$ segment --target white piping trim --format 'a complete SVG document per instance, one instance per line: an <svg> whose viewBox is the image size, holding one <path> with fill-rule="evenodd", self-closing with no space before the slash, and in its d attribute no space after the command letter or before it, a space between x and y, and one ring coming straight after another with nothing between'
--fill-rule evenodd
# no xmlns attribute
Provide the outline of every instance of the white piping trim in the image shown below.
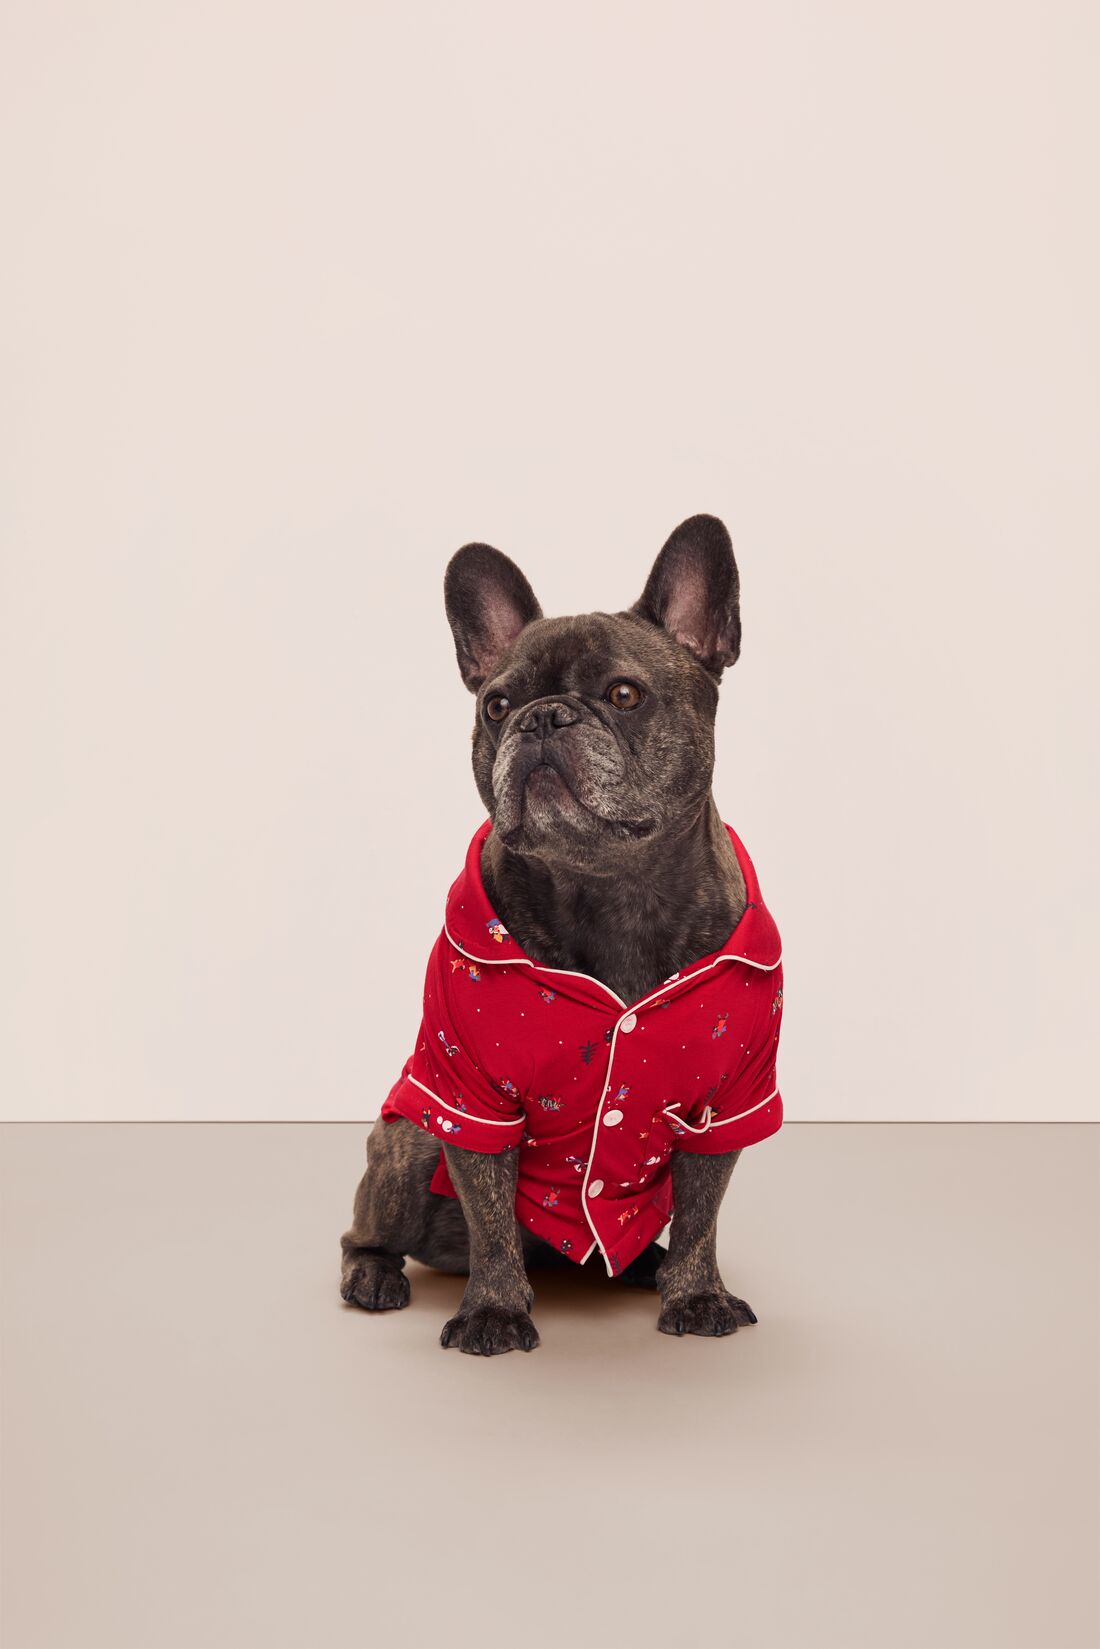
<svg viewBox="0 0 1100 1649"><path fill-rule="evenodd" d="M610 996L625 1009L629 1006L622 998L603 982L596 979L592 976L573 970L558 969L532 962L532 966L538 971L580 978L597 986Z"/></svg>
<svg viewBox="0 0 1100 1649"><path fill-rule="evenodd" d="M584 1215L603 1257L608 1275L614 1277L614 1272L595 1226L589 1214L587 1188L597 1147L602 1112L610 1087L615 1047L620 1028L628 1014L623 1014L616 1023L611 1038L604 1086L596 1109L586 1168L581 1188L581 1204Z"/></svg>
<svg viewBox="0 0 1100 1649"><path fill-rule="evenodd" d="M764 1099L748 1109L733 1116L725 1118L719 1122L711 1122L709 1126L713 1128L723 1126L740 1120L766 1105L779 1094L779 1085Z"/></svg>
<svg viewBox="0 0 1100 1649"><path fill-rule="evenodd" d="M723 961L738 961L762 971L773 971L782 962L782 954L771 964L758 963L739 953L722 953L705 966L690 973L673 976L648 995L633 1003L627 1003L602 981L576 970L557 969L538 963L527 957L481 957L464 949L450 933L445 921L443 930L453 947L470 960L486 965L528 965L540 972L557 974L583 979L593 984L610 996L626 1010L640 1008L670 989L674 990Z"/></svg>
<svg viewBox="0 0 1100 1649"><path fill-rule="evenodd" d="M689 1124L681 1117L677 1116L673 1120L686 1131L695 1134L702 1134L708 1132L712 1124L711 1119L713 1115L712 1109L708 1104L705 1108L706 1119L702 1127L695 1127ZM662 1108L661 1114L668 1116L685 1102L678 1101L669 1106Z"/></svg>
<svg viewBox="0 0 1100 1649"><path fill-rule="evenodd" d="M716 966L719 962L733 960L763 971L773 971L782 962L782 952L773 964L757 963L737 953L722 953L710 962L690 973L678 975L667 981L648 995L630 1006L635 1011L671 990L675 990Z"/></svg>
<svg viewBox="0 0 1100 1649"><path fill-rule="evenodd" d="M705 1108L707 1120L702 1127L694 1127L678 1116L673 1119L686 1131L693 1134L705 1134L713 1128L721 1127L740 1120L766 1105L780 1092L778 1086L765 1099L737 1114L714 1122L714 1111L708 1104ZM662 1109L661 1115L669 1115L685 1102L679 1101Z"/></svg>
<svg viewBox="0 0 1100 1649"><path fill-rule="evenodd" d="M580 1197L582 1210L602 1255L608 1275L613 1276L614 1272L589 1213L588 1206L587 1186L591 1172L602 1111L610 1086L614 1052L620 1021L615 1024L610 1045L604 1086L596 1110L592 1136L589 1143L588 1159L581 1187Z"/></svg>
<svg viewBox="0 0 1100 1649"><path fill-rule="evenodd" d="M526 1117L500 1121L479 1117L448 1104L416 1078L410 1075L406 1079L436 1102L457 1116L463 1117L468 1122L480 1125L512 1127L525 1127Z"/></svg>
<svg viewBox="0 0 1100 1649"><path fill-rule="evenodd" d="M610 996L625 1009L629 1005L609 987L601 981L584 973L574 970L556 969L543 964L539 964L532 959L524 956L512 957L508 956L486 957L477 956L463 948L453 937L444 922L444 932L454 948L469 959L485 965L528 965L541 972L558 974L583 979L593 984Z"/></svg>

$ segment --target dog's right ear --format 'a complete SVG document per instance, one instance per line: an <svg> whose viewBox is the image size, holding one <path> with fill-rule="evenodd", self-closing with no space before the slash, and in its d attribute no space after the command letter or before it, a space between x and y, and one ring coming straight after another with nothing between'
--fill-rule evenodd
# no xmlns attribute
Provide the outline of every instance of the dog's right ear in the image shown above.
<svg viewBox="0 0 1100 1649"><path fill-rule="evenodd" d="M528 623L543 616L538 602L524 574L506 555L487 544L471 543L458 550L447 565L444 582L445 608L454 638L460 672L469 690L476 693Z"/></svg>
<svg viewBox="0 0 1100 1649"><path fill-rule="evenodd" d="M642 596L630 611L663 628L691 652L716 679L739 657L741 642L739 575L728 531L717 517L701 514L684 521L669 538L655 561Z"/></svg>

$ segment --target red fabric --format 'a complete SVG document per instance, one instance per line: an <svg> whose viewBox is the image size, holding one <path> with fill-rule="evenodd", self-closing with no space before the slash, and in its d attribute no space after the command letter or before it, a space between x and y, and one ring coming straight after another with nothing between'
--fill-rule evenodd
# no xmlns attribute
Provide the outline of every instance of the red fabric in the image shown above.
<svg viewBox="0 0 1100 1649"><path fill-rule="evenodd" d="M733 830L726 826L745 878L748 906L723 948L692 963L631 1006L590 976L546 967L527 958L490 907L481 877L480 854L492 823L487 819L470 842L464 869L449 890L444 927L428 960L421 1028L416 1047L381 1109L384 1122L400 1115L457 1146L485 1153L520 1148L516 1214L523 1225L580 1264L598 1247L611 1275L620 1272L662 1230L672 1215L671 1151L726 1152L750 1145L778 1131L784 1114L775 1071L783 1003L780 935L763 902L750 857ZM442 1153L431 1190L455 1196Z"/></svg>

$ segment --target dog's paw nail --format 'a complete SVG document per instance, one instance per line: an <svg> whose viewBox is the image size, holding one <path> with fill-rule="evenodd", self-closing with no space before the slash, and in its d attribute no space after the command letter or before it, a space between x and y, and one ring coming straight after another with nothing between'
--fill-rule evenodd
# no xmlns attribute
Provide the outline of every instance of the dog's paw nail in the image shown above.
<svg viewBox="0 0 1100 1649"><path fill-rule="evenodd" d="M739 1325L749 1325L754 1324L759 1320L747 1302L731 1294L727 1294L726 1299Z"/></svg>
<svg viewBox="0 0 1100 1649"><path fill-rule="evenodd" d="M658 1320L658 1327L662 1332L679 1335L690 1334L709 1337L722 1337L736 1332L740 1325L757 1321L746 1303L724 1292L691 1296L663 1309Z"/></svg>
<svg viewBox="0 0 1100 1649"><path fill-rule="evenodd" d="M482 1306L451 1319L445 1326L441 1336L441 1345L453 1346L471 1355L494 1356L515 1349L530 1351L539 1345L538 1332L527 1313L496 1306Z"/></svg>

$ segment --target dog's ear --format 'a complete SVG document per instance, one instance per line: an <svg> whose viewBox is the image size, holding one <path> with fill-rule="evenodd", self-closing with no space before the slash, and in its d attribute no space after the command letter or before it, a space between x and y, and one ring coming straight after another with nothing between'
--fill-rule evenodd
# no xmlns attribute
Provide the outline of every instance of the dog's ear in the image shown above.
<svg viewBox="0 0 1100 1649"><path fill-rule="evenodd" d="M737 660L740 650L739 576L729 535L721 520L701 513L684 521L670 536L655 561L642 595L630 610L660 626L684 646L716 677Z"/></svg>
<svg viewBox="0 0 1100 1649"><path fill-rule="evenodd" d="M476 693L528 623L542 617L541 608L524 574L505 554L486 544L470 543L455 552L445 571L444 590L446 612L455 641L456 654L463 679L470 691Z"/></svg>

